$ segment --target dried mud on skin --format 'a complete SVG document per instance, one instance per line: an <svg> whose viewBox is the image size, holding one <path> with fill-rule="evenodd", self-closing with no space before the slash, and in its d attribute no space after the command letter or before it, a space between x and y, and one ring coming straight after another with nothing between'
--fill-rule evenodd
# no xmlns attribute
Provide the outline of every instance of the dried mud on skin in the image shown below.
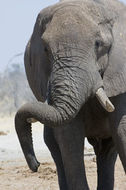
<svg viewBox="0 0 126 190"><path fill-rule="evenodd" d="M57 180L56 168L53 162L45 162L41 163L41 165L37 173L34 173L29 170L25 162L26 161L19 160L15 160L17 161L2 161L0 164L0 190L29 190L27 189L34 190L59 190ZM92 160L87 160L85 161L86 169L87 176L90 187L90 190L95 190L96 188L97 177L96 176L96 166L95 159L90 159ZM122 166L119 159L118 159L116 163L115 180L115 186L114 190L126 190L126 177L122 168Z"/></svg>

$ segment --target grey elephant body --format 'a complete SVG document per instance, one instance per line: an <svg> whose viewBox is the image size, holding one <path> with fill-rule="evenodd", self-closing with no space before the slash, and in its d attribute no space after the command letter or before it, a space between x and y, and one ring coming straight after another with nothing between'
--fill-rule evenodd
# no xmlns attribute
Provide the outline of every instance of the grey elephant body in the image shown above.
<svg viewBox="0 0 126 190"><path fill-rule="evenodd" d="M126 27L125 23L126 17L126 7L122 4L115 0L107 1L109 0L83 0L69 1L65 0L41 11L37 19L32 36L26 48L25 59L25 65L27 77L31 88L34 94L39 102L24 105L16 114L15 123L17 133L25 156L29 166L33 171L37 171L39 164L35 156L32 144L30 124L27 119L32 118L45 124L44 131L44 138L47 145L56 164L58 175L60 190L87 190L89 189L85 173L85 169L83 160L84 148L84 140L86 136L89 142L93 145L96 154L98 173L98 190L112 190L114 187L114 169L116 158L118 152L126 173L126 53ZM100 104L95 95L96 91L103 86L106 93L115 107L115 111L109 114ZM43 103L47 99L48 105Z"/></svg>

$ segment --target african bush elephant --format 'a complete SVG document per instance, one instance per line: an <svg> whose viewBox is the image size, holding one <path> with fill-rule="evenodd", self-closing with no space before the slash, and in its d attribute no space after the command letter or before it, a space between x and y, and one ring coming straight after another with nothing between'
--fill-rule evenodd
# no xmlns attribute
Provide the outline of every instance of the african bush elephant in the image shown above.
<svg viewBox="0 0 126 190"><path fill-rule="evenodd" d="M118 152L125 171L126 173L126 23L126 7L118 1L114 0L64 0L41 11L38 16L32 36L27 45L25 53L25 68L29 84L38 102L34 103L27 103L19 109L15 117L15 125L19 140L29 167L33 171L37 171L39 164L35 156L32 143L31 122L38 121L45 124L44 131L44 139L49 149L57 167L58 179L60 190L89 190L89 188L86 177L83 157L84 153L84 140L86 136L89 142L93 145L96 154L98 178L97 190L112 190L114 187L114 167ZM46 101L49 103L42 103Z"/></svg>

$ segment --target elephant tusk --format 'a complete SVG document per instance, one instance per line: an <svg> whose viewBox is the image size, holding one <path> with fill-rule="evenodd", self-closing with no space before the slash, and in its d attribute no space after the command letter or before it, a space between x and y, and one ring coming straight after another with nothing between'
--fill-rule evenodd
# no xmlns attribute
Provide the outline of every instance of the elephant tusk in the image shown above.
<svg viewBox="0 0 126 190"><path fill-rule="evenodd" d="M113 112L115 109L114 105L113 105L107 96L104 90L102 89L104 88L99 88L96 93L96 96L99 101L105 110L109 112Z"/></svg>
<svg viewBox="0 0 126 190"><path fill-rule="evenodd" d="M33 118L28 118L27 121L29 123L33 123L37 122L37 120Z"/></svg>

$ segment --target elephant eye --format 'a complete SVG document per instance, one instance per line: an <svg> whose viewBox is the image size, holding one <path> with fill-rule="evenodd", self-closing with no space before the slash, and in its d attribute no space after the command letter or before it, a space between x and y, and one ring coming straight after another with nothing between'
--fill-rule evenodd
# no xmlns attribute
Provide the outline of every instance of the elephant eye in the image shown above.
<svg viewBox="0 0 126 190"><path fill-rule="evenodd" d="M98 41L98 39L95 43L95 48L98 49L103 45L102 41Z"/></svg>
<svg viewBox="0 0 126 190"><path fill-rule="evenodd" d="M98 41L95 42L95 47L98 49L100 45L100 42Z"/></svg>
<svg viewBox="0 0 126 190"><path fill-rule="evenodd" d="M46 46L44 49L44 50L47 54L48 52L48 50Z"/></svg>
<svg viewBox="0 0 126 190"><path fill-rule="evenodd" d="M100 56L102 56L103 42L99 40L98 39L95 43L95 50L97 58L98 60Z"/></svg>

